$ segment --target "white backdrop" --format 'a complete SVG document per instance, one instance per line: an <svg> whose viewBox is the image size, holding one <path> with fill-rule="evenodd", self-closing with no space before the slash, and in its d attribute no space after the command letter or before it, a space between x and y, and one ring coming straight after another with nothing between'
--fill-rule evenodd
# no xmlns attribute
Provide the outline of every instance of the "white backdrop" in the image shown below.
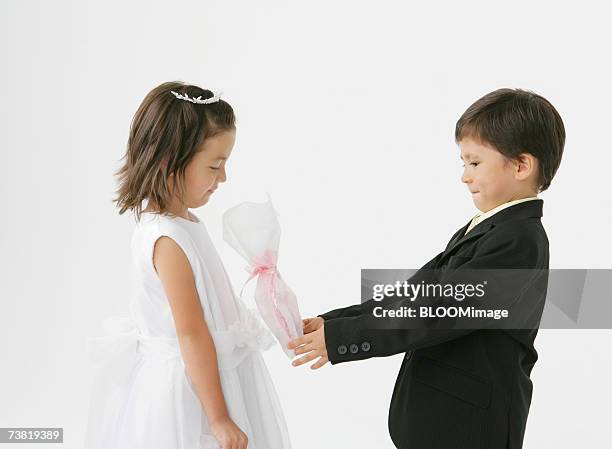
<svg viewBox="0 0 612 449"><path fill-rule="evenodd" d="M551 268L609 268L611 216L609 173L612 160L609 141L612 67L608 55L611 36L605 7L585 0L566 7L558 2L451 2L412 6L405 2L311 1L307 2L47 1L5 0L0 5L2 176L0 287L0 427L64 427L64 448L79 449L83 438L89 389L84 339L101 331L101 320L109 314L126 314L131 289L129 241L133 227L131 216L118 216L111 201L116 185L113 175L125 150L130 120L147 91L164 81L180 80L222 91L237 113L238 139L228 166L228 181L197 214L206 222L238 291L246 276L242 259L221 239L221 213L238 202L272 197L283 228L279 269L298 296L305 317L359 301L360 268L417 268L444 248L450 236L476 212L466 187L460 182L461 162L453 137L455 121L475 99L499 87L523 87L542 94L554 104L564 119L568 137L562 164L544 200L544 224L550 240ZM387 429L388 405L402 356L342 364L314 371L292 367L278 346L265 355L284 408L294 448L393 448ZM534 392L524 448L610 448L612 331L541 331L535 341L540 357L533 371Z"/></svg>

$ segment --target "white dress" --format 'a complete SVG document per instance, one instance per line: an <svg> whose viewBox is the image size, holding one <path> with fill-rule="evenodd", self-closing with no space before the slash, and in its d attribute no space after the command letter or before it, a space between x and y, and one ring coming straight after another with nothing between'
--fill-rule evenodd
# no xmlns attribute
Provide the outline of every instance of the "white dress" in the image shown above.
<svg viewBox="0 0 612 449"><path fill-rule="evenodd" d="M162 284L156 273L152 260L154 243L161 236L169 236L181 247L190 262L205 320L214 340L218 359L221 384L230 417L247 436L249 449L290 449L291 445L281 406L261 353L276 342L253 309L247 308L235 294L223 265L203 223L192 214L195 221L143 212L140 222L136 224L132 240L133 260L138 279L138 293L130 303L130 317L113 316L104 320L105 336L90 338L90 353L94 375L84 449L217 449L219 444L210 431L208 421L185 367L181 354L172 313Z"/></svg>

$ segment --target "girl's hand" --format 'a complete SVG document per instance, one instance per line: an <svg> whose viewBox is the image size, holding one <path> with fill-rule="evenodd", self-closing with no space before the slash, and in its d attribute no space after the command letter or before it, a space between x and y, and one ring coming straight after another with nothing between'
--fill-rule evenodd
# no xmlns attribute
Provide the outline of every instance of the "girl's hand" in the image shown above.
<svg viewBox="0 0 612 449"><path fill-rule="evenodd" d="M310 333L317 330L323 326L324 320L322 317L316 317L314 318L307 318L302 320L303 322L303 333L306 334Z"/></svg>
<svg viewBox="0 0 612 449"><path fill-rule="evenodd" d="M220 449L247 449L248 438L229 417L222 420L210 423L211 432L220 443Z"/></svg>

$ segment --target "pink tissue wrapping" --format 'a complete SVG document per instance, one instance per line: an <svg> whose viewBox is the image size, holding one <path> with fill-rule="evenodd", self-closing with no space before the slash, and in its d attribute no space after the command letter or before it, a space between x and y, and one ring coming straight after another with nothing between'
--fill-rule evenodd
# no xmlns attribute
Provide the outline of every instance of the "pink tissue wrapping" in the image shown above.
<svg viewBox="0 0 612 449"><path fill-rule="evenodd" d="M284 281L277 268L278 252L280 237L280 227L272 204L269 200L267 203L242 203L226 211L223 217L223 231L224 239L250 263L246 270L251 274L245 283L257 276L257 283L254 294L257 308L263 320L281 345L286 355L291 358L296 354L287 348L287 343L295 338L303 335L302 321L299 310L296 296Z"/></svg>

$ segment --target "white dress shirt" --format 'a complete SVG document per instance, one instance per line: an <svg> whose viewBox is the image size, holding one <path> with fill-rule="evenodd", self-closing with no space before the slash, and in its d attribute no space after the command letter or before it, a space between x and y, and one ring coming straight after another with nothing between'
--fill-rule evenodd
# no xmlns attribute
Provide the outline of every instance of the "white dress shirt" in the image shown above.
<svg viewBox="0 0 612 449"><path fill-rule="evenodd" d="M471 229L484 220L490 217L496 213L506 208L519 203L531 200L540 199L537 197L528 197L507 202L503 203L492 209L484 213L481 212L474 216L464 235L468 233Z"/></svg>

